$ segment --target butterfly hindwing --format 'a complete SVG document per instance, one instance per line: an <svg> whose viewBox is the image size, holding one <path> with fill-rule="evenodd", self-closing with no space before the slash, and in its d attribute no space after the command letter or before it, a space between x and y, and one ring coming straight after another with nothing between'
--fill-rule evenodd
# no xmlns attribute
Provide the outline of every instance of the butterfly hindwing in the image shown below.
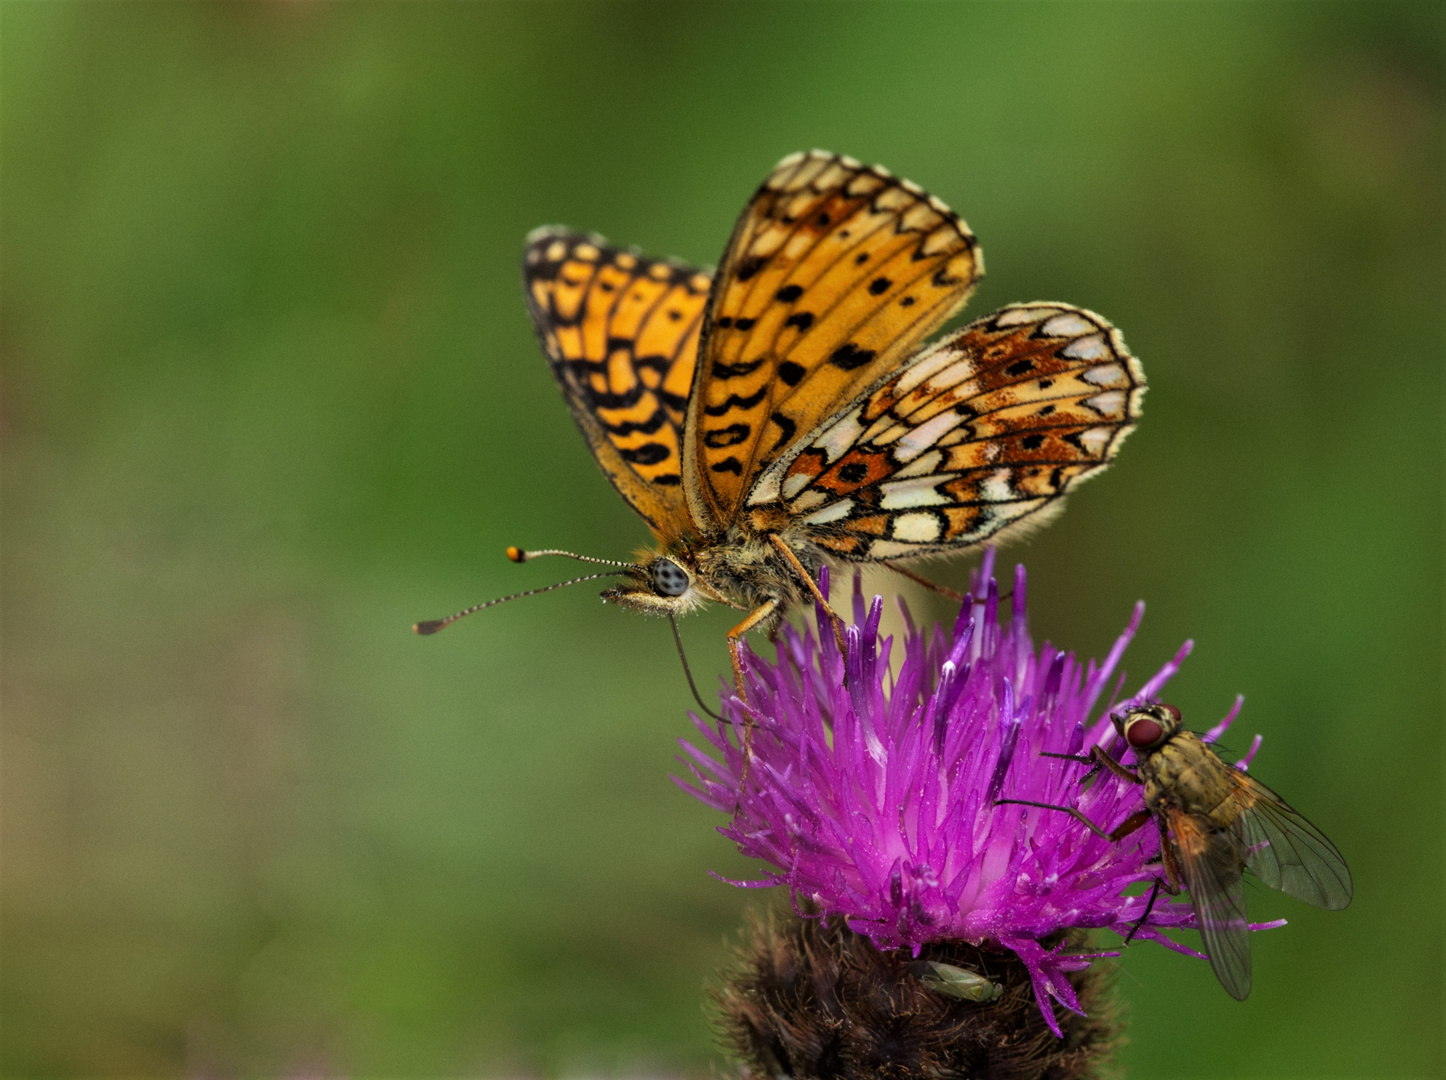
<svg viewBox="0 0 1446 1080"><path fill-rule="evenodd" d="M814 541L836 556L862 560L906 558L976 545L1013 527L1042 523L1072 488L1108 465L1139 414L1144 387L1142 370L1115 329L1097 314L1059 303L1010 305L940 340L806 435L764 472L749 494L748 508L758 526L781 519L810 528Z"/></svg>
<svg viewBox="0 0 1446 1080"><path fill-rule="evenodd" d="M529 310L554 374L597 461L617 489L659 534L677 534L688 521L682 486L682 434L710 282L709 274L673 260L654 260L607 244L599 237L550 226L529 234L524 255L524 283Z"/></svg>
<svg viewBox="0 0 1446 1080"><path fill-rule="evenodd" d="M982 257L966 224L949 208L911 183L847 157L816 151L784 158L764 182L740 218L724 256L709 305L702 364L695 378L684 444L688 505L701 529L718 530L734 522L757 475L802 436L904 361L923 339L960 308L982 273Z"/></svg>

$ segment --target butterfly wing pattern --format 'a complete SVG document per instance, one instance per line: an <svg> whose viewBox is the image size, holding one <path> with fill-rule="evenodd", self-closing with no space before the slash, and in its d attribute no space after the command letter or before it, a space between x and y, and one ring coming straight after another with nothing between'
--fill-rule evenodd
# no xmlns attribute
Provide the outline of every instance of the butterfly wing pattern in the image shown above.
<svg viewBox="0 0 1446 1080"><path fill-rule="evenodd" d="M788 156L769 174L740 215L716 274L608 245L599 237L554 227L534 231L525 247L524 276L529 309L559 385L604 473L651 526L660 546L623 570L603 598L644 613L671 616L717 601L749 613L729 634L736 685L742 694L741 640L751 629L771 630L791 607L823 598L816 583L823 560L889 561L970 549L1045 521L1074 486L1107 466L1139 415L1145 380L1117 330L1091 311L1053 302L1011 305L928 346L924 341L962 307L984 272L982 255L970 228L942 202L907 180L841 155L816 151Z"/></svg>
<svg viewBox="0 0 1446 1080"><path fill-rule="evenodd" d="M962 306L982 273L982 259L972 233L955 212L914 184L844 156L816 151L784 158L766 179L742 214L723 257L705 324L702 362L695 377L688 416L684 474L692 518L704 533L717 532L735 522L755 478L781 453L881 377L896 370L922 340Z"/></svg>
<svg viewBox="0 0 1446 1080"><path fill-rule="evenodd" d="M660 535L674 534L687 517L682 494L682 435L711 275L675 260L648 259L636 251L609 246L600 236L544 226L528 236L522 269L528 307L554 374L597 461L617 489Z"/></svg>
<svg viewBox="0 0 1446 1080"><path fill-rule="evenodd" d="M762 520L775 511L817 530L816 542L836 556L864 560L910 558L973 545L1026 525L1037 525L1048 512L1059 510L1068 490L1106 467L1139 414L1144 385L1139 363L1126 349L1118 331L1096 314L1064 304L1010 305L936 343L795 444L764 473L748 497L748 506Z"/></svg>

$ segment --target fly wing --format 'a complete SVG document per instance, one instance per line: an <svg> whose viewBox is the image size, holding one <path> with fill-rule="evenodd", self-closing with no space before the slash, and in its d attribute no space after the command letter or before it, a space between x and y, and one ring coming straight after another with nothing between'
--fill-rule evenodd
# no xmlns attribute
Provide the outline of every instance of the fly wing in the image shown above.
<svg viewBox="0 0 1446 1080"><path fill-rule="evenodd" d="M1328 910L1337 910L1347 907L1352 897L1352 878L1341 853L1320 831L1271 790L1248 775L1237 771L1236 783L1238 795L1246 808L1237 826L1246 864L1264 883L1297 899Z"/></svg>
<svg viewBox="0 0 1446 1080"><path fill-rule="evenodd" d="M1216 829L1208 820L1199 816L1176 812L1170 816L1169 825L1198 922L1205 951L1219 982L1235 1000L1245 1000L1251 990L1251 960L1243 879L1243 862L1237 839L1229 832Z"/></svg>

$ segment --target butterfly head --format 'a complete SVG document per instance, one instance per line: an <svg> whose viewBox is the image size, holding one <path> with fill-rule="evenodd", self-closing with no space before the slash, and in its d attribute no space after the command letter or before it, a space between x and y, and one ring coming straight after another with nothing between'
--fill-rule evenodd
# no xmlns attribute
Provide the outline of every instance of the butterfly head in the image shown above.
<svg viewBox="0 0 1446 1080"><path fill-rule="evenodd" d="M649 553L627 571L618 585L603 592L602 599L643 613L659 615L676 615L689 611L705 601L720 599L701 579L695 562L688 554L670 551L666 553Z"/></svg>

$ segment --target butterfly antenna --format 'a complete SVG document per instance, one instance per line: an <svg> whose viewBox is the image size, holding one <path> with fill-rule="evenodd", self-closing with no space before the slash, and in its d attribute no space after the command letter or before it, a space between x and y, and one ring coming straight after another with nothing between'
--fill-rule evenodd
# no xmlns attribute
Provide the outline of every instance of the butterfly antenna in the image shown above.
<svg viewBox="0 0 1446 1080"><path fill-rule="evenodd" d="M431 635L458 620L477 611L516 599L543 593L579 583L615 575L621 571L609 571L588 575L484 602L463 610L443 619L418 622L413 625L414 632L420 635Z"/></svg>
<svg viewBox="0 0 1446 1080"><path fill-rule="evenodd" d="M509 546L506 550L506 556L512 561L520 564L538 558L546 556L561 556L584 562L602 565L630 568L635 564L586 556L558 549L543 549L531 551L525 550L515 546Z"/></svg>
<svg viewBox="0 0 1446 1080"><path fill-rule="evenodd" d="M689 687L699 707L708 715L721 722L727 722L724 718L712 709L705 703L696 686L685 652L679 629L675 618L670 614L669 619L678 653L682 664Z"/></svg>

